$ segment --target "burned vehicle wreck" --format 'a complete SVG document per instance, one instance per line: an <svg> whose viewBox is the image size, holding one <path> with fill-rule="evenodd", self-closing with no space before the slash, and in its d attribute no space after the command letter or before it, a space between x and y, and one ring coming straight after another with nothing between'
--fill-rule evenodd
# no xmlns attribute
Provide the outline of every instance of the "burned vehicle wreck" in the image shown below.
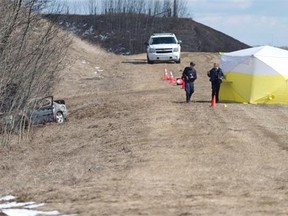
<svg viewBox="0 0 288 216"><path fill-rule="evenodd" d="M61 124L65 122L68 118L68 113L66 105L64 100L54 100L53 96L49 96L39 99L34 99L29 102L25 109L16 113L8 113L10 112L0 114L0 120L1 128L7 128L11 130L23 128L28 128L29 126L49 123L53 122Z"/></svg>
<svg viewBox="0 0 288 216"><path fill-rule="evenodd" d="M29 120L32 125L39 124L44 124L50 122L63 123L68 117L68 112L64 100L55 100L54 101L53 96L49 96L41 99L36 99L31 101L28 106L29 107L27 111L25 112L26 118L27 116Z"/></svg>

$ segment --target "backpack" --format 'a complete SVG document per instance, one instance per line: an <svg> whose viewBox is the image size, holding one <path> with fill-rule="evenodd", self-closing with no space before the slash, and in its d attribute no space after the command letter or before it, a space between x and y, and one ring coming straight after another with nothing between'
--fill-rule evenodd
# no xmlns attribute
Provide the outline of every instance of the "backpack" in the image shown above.
<svg viewBox="0 0 288 216"><path fill-rule="evenodd" d="M195 79L196 78L193 70L191 69L189 69L185 74L185 81L188 81L193 82Z"/></svg>

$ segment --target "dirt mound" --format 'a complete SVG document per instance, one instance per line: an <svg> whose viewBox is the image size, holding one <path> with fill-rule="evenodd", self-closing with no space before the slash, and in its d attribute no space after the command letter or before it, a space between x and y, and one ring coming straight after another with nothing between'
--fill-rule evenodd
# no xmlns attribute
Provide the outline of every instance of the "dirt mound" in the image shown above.
<svg viewBox="0 0 288 216"><path fill-rule="evenodd" d="M146 54L127 56L118 56L104 51L76 38L69 54L70 66L59 78L59 83L55 90L55 95L64 99L70 112L69 121L62 125L48 125L34 130L34 138L20 145L11 143L10 151L0 148L0 195L13 194L23 201L32 200L38 203L46 203L42 210L51 210L56 209L65 214L90 215L270 215L288 214L287 202L288 184L287 129L288 111L286 106L263 106L236 104L217 104L215 108L210 108L210 85L206 72L219 57L217 53L183 53L182 64L146 64ZM175 77L181 77L181 71L191 60L195 61L198 78L195 83L195 93L190 104L185 104L185 93L180 87L161 80L165 68L173 72Z"/></svg>
<svg viewBox="0 0 288 216"><path fill-rule="evenodd" d="M120 54L137 54L146 52L146 47L144 44L149 38L152 33L163 32L170 32L175 33L178 39L182 41L181 47L183 52L227 52L242 49L250 47L249 46L230 36L195 21L190 18L162 17L149 16L144 14L122 13L117 14L95 15L53 15L49 14L47 18L52 21L56 21L61 27L67 31L73 32L79 37L94 44L98 44L106 50Z"/></svg>

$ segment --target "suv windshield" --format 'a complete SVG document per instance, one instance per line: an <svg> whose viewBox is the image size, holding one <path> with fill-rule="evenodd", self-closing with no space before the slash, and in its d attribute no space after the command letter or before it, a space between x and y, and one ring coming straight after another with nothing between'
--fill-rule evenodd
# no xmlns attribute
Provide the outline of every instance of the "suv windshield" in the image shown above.
<svg viewBox="0 0 288 216"><path fill-rule="evenodd" d="M151 41L152 46L154 44L176 44L176 41L174 37L154 37L156 38L152 38L152 43Z"/></svg>

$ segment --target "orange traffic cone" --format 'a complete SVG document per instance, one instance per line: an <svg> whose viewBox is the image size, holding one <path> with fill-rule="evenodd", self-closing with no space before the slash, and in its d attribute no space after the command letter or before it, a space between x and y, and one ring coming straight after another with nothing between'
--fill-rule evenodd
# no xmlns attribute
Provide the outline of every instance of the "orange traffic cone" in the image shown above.
<svg viewBox="0 0 288 216"><path fill-rule="evenodd" d="M216 96L214 95L211 101L211 107L215 107L216 105Z"/></svg>
<svg viewBox="0 0 288 216"><path fill-rule="evenodd" d="M173 75L172 70L170 73L170 77L169 82L170 84L174 84L175 83L175 79Z"/></svg>
<svg viewBox="0 0 288 216"><path fill-rule="evenodd" d="M162 79L164 80L168 80L169 76L168 78L168 73L166 68L165 67L164 73Z"/></svg>

